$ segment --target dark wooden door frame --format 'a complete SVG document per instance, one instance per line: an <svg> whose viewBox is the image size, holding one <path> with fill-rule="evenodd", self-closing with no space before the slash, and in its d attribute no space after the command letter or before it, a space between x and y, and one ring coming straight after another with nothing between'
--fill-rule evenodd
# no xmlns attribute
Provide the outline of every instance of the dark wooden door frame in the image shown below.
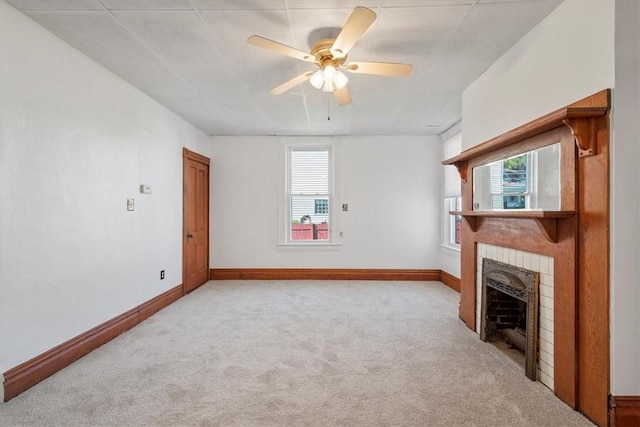
<svg viewBox="0 0 640 427"><path fill-rule="evenodd" d="M189 230L187 230L187 205L186 201L187 195L187 161L194 161L206 165L209 172L207 182L207 193L209 193L210 187L210 159L207 157L183 147L183 216L182 239L182 262L183 266L182 273L183 293L185 294L194 289L188 289L187 284L187 254L188 236ZM205 205L206 212L207 234L206 238L207 252L206 260L207 264L206 269L208 276L209 266L210 242L210 231L209 226L210 214L209 203Z"/></svg>

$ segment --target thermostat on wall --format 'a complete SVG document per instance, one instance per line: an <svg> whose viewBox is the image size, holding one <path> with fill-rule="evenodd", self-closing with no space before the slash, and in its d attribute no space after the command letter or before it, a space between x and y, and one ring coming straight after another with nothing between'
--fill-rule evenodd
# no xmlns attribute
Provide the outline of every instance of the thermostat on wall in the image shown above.
<svg viewBox="0 0 640 427"><path fill-rule="evenodd" d="M141 186L140 184L140 192L143 194L150 194L152 193L152 189L151 185L142 184Z"/></svg>

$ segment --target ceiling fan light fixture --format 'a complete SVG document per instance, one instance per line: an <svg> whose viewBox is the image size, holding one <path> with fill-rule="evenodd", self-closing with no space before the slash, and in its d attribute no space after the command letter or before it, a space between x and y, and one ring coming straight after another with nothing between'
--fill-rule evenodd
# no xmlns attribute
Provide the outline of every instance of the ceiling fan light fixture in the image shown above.
<svg viewBox="0 0 640 427"><path fill-rule="evenodd" d="M327 65L324 69L320 69L313 73L309 81L314 88L322 90L324 92L332 92L338 89L342 89L349 81L346 75L331 65Z"/></svg>
<svg viewBox="0 0 640 427"><path fill-rule="evenodd" d="M346 75L339 70L337 70L335 79L334 84L336 89L341 89L346 86L349 80Z"/></svg>
<svg viewBox="0 0 640 427"><path fill-rule="evenodd" d="M397 77L407 76L411 74L412 66L408 64L381 62L365 62L347 63L347 57L351 49L362 37L365 32L376 19L376 13L367 7L358 6L353 11L343 26L336 38L321 39L314 43L309 53L297 49L278 42L255 35L248 37L247 42L258 47L262 48L303 61L315 64L319 69L315 71L307 71L273 88L268 92L274 95L278 95L308 80L313 87L324 92L333 93L339 105L343 106L351 103L351 98L346 88L349 78L339 69L346 69L353 73Z"/></svg>
<svg viewBox="0 0 640 427"><path fill-rule="evenodd" d="M311 85L317 89L321 89L323 85L325 80L324 81L323 71L319 68L311 77L309 81Z"/></svg>
<svg viewBox="0 0 640 427"><path fill-rule="evenodd" d="M325 82L334 83L336 78L337 71L335 67L332 65L328 65L324 67L324 78Z"/></svg>

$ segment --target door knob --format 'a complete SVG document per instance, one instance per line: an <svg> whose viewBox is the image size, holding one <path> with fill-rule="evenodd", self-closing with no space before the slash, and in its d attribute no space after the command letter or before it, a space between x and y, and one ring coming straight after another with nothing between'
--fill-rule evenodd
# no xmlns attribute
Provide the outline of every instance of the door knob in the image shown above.
<svg viewBox="0 0 640 427"><path fill-rule="evenodd" d="M190 233L187 233L187 237L186 235L187 238L191 238L194 236Z"/></svg>

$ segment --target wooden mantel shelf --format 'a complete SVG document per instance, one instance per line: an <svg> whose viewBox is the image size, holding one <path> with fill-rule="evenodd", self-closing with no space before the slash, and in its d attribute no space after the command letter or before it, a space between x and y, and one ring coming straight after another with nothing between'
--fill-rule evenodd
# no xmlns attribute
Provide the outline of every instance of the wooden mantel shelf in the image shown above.
<svg viewBox="0 0 640 427"><path fill-rule="evenodd" d="M548 114L533 121L467 150L452 158L443 161L442 165L455 165L459 172L462 180L466 182L468 170L466 164L469 160L484 154L503 148L554 128L564 125L569 127L574 137L578 150L578 157L583 158L597 155L596 124L598 118L607 114L610 107L611 91L607 89Z"/></svg>
<svg viewBox="0 0 640 427"><path fill-rule="evenodd" d="M576 211L550 211L528 210L496 210L494 211L450 211L450 215L458 215L462 216L473 232L477 232L477 218L499 218L522 219L533 219L536 223L547 240L554 243L557 243L557 220L572 217L576 215Z"/></svg>

